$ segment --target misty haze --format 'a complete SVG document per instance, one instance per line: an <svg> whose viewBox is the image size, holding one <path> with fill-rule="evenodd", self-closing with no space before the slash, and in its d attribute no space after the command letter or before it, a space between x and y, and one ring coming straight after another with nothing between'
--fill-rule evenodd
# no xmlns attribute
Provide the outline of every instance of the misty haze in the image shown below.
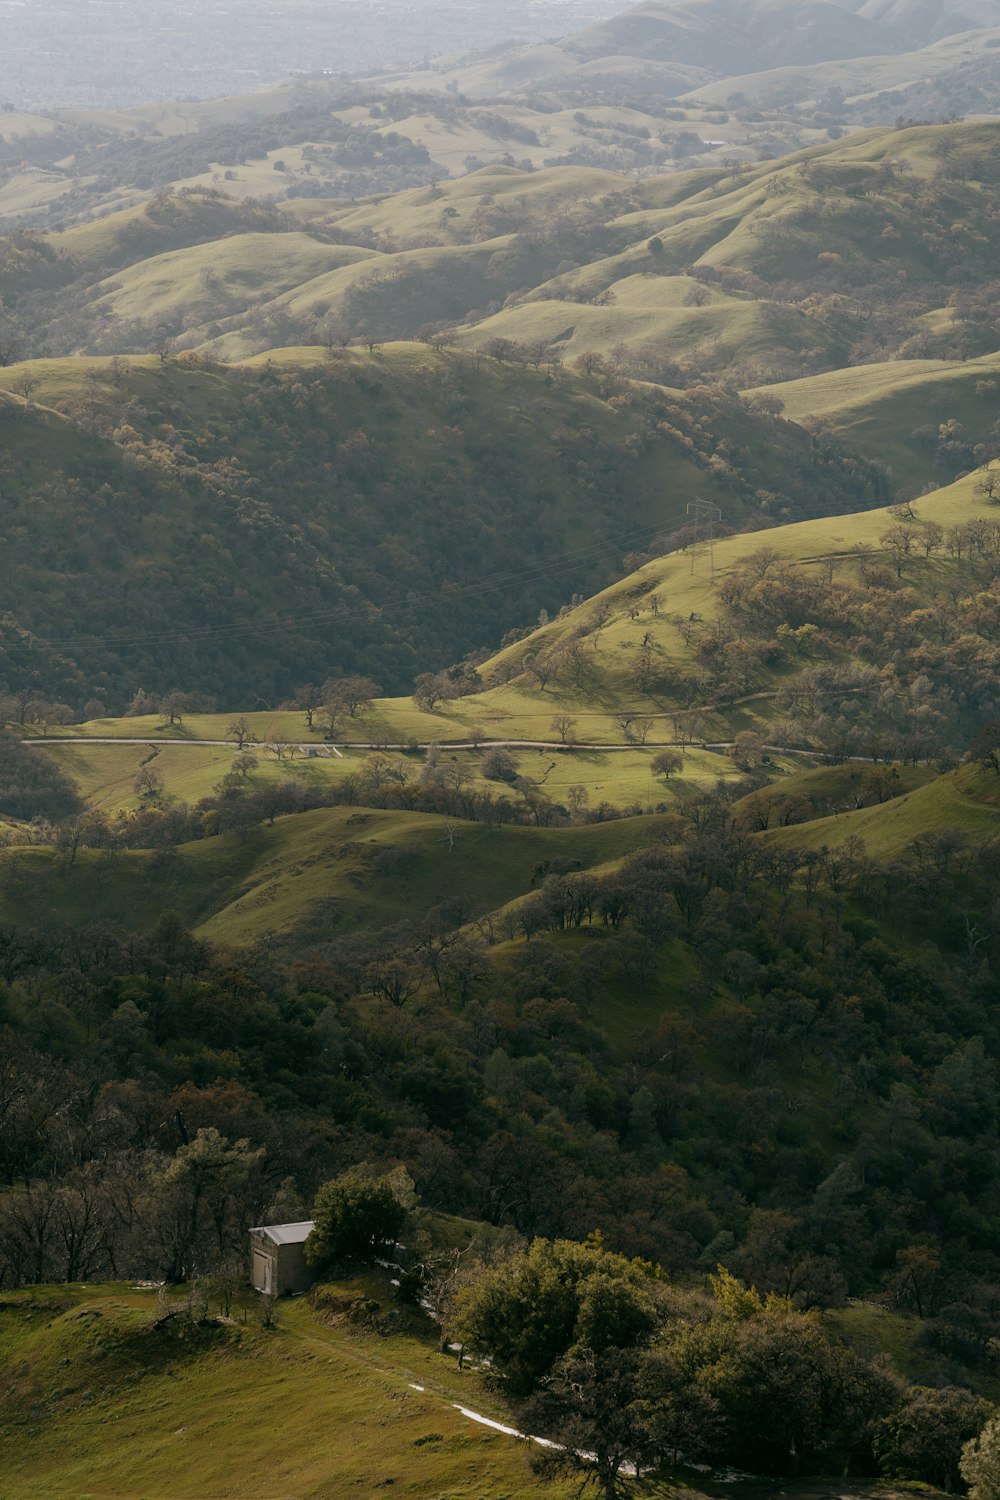
<svg viewBox="0 0 1000 1500"><path fill-rule="evenodd" d="M626 7L620 0L423 0L196 0L0 0L0 99L23 109L62 107L123 108L153 100L205 98L246 91L300 72L360 73L418 63L440 53L485 48L515 39L534 41L572 31Z"/></svg>

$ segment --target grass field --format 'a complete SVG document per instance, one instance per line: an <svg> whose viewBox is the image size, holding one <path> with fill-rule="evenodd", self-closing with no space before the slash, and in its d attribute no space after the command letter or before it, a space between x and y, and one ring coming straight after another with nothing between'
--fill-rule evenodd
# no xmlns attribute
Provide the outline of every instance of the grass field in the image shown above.
<svg viewBox="0 0 1000 1500"><path fill-rule="evenodd" d="M160 854L144 850L108 856L82 849L72 864L45 847L0 850L0 911L6 919L32 926L41 902L68 924L89 924L113 909L120 921L138 930L150 930L165 911L175 911L202 936L227 945L246 944L267 933L289 933L306 925L315 939L421 919L438 903L461 892L475 912L493 910L531 888L537 867L558 858L582 868L608 863L661 838L674 819L655 815L573 827L541 828L502 825L496 828L431 814L337 806L284 817L247 834L212 837Z"/></svg>
<svg viewBox="0 0 1000 1500"><path fill-rule="evenodd" d="M667 782L652 773L650 763L657 750L653 744L643 747L587 750L558 747L511 749L519 772L541 783L551 800L564 804L569 787L584 786L593 807L604 800L620 807L638 804L644 811L683 798L692 792L738 773L724 754L695 747L685 749L683 769ZM211 795L232 765L236 747L167 742L155 747L122 739L119 743L97 744L51 739L43 748L72 779L86 804L108 812L139 807L145 800L133 785L141 766L151 764L163 779L158 805L192 804ZM305 786L333 785L363 768L367 755L377 752L346 748L336 757L319 745L315 758L278 759L259 745L246 747L258 763L246 778L252 790L269 783L294 781ZM498 793L503 786L482 776L483 750L444 751L447 770L476 788ZM420 755L406 757L411 776L418 774L426 758Z"/></svg>
<svg viewBox="0 0 1000 1500"><path fill-rule="evenodd" d="M943 477L935 466L932 453L912 440L913 430L956 420L962 424L967 438L975 443L987 440L996 415L1000 375L1000 354L964 361L897 360L889 363L853 367L764 388L783 401L786 415L796 422L812 416L826 419L854 447L891 465L895 487L909 495L921 492L930 477Z"/></svg>
<svg viewBox="0 0 1000 1500"><path fill-rule="evenodd" d="M0 1344L6 1389L0 1420L3 1500L236 1500L240 1498L322 1500L390 1492L417 1500L514 1500L533 1495L569 1496L571 1488L533 1478L523 1445L462 1416L459 1405L502 1418L472 1370L457 1371L455 1357L440 1355L434 1326L420 1314L401 1313L399 1328L383 1336L320 1320L303 1298L280 1304L276 1329L265 1330L237 1319L196 1327L173 1318L157 1329L153 1293L122 1286L33 1289L7 1297L0 1313ZM373 1296L391 1313L385 1277L338 1287L344 1298Z"/></svg>
<svg viewBox="0 0 1000 1500"><path fill-rule="evenodd" d="M880 860L890 859L906 851L919 835L954 831L973 843L1000 835L1000 780L990 771L968 766L934 779L880 805L819 818L810 823L769 831L763 837L787 847L837 847L852 838L862 838L867 853Z"/></svg>

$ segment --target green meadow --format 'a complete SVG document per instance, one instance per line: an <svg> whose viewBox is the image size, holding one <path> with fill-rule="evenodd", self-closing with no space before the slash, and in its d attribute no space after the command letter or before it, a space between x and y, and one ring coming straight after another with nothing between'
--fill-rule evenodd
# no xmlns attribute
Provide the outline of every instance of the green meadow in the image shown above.
<svg viewBox="0 0 1000 1500"><path fill-rule="evenodd" d="M866 854L883 861L899 856L923 836L958 834L972 844L994 840L1000 833L1000 791L994 773L969 766L943 775L879 805L834 814L791 828L769 830L763 837L778 844L798 848L836 848L853 839L862 839Z"/></svg>
<svg viewBox="0 0 1000 1500"><path fill-rule="evenodd" d="M543 828L503 825L496 827L433 814L347 806L283 816L244 835L213 836L160 854L146 849L108 855L92 849L79 849L73 859L45 847L13 847L0 852L3 910L9 919L30 924L41 900L65 923L84 926L111 909L137 930L151 930L165 911L175 911L201 936L226 945L246 944L268 933L289 933L306 925L315 939L406 921L419 922L437 905L459 891L474 911L492 910L532 888L541 868L558 859L571 868L586 868L614 861L673 832L676 820L671 815L655 815L573 827Z"/></svg>
<svg viewBox="0 0 1000 1500"><path fill-rule="evenodd" d="M0 1353L8 1382L15 1382L0 1412L4 1500L127 1500L219 1500L253 1495L315 1497L381 1493L383 1489L418 1500L570 1496L572 1487L534 1479L523 1443L464 1417L458 1406L502 1418L472 1369L457 1370L455 1357L439 1354L437 1330L427 1317L393 1307L385 1277L337 1286L345 1309L353 1299L373 1299L392 1330L379 1335L353 1325L346 1315L320 1319L303 1298L279 1305L274 1328L263 1329L237 1305L231 1318L197 1326L175 1317L157 1326L154 1293L125 1286L37 1288L6 1296L0 1314Z"/></svg>

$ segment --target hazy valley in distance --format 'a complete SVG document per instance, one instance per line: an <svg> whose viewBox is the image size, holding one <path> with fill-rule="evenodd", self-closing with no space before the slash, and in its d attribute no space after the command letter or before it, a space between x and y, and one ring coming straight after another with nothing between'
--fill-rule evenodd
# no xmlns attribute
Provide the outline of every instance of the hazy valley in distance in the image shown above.
<svg viewBox="0 0 1000 1500"><path fill-rule="evenodd" d="M396 1494L415 1500L628 1500L1000 1498L1000 0L662 0L616 3L129 3L0 3L0 1497L4 1500L328 1500Z"/></svg>
<svg viewBox="0 0 1000 1500"><path fill-rule="evenodd" d="M179 5L171 0L4 0L0 7L3 47L0 57L0 97L20 109L71 108L123 109L152 101L205 99L245 91L277 82L289 74L322 70L347 75L422 63L439 53L486 48L515 40L537 42L595 22L626 6L622 0L507 0L500 6L469 0L221 0Z"/></svg>

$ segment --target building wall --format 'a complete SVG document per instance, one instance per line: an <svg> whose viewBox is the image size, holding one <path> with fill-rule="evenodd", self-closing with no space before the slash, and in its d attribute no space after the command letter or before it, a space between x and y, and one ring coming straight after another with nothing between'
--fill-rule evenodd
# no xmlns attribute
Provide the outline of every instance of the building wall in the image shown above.
<svg viewBox="0 0 1000 1500"><path fill-rule="evenodd" d="M307 1291L315 1279L311 1269L305 1261L304 1243L286 1245L278 1247L278 1295Z"/></svg>
<svg viewBox="0 0 1000 1500"><path fill-rule="evenodd" d="M305 1260L303 1243L276 1246L264 1236L251 1236L252 1257L251 1282L258 1291L277 1296L306 1291L313 1283L315 1276Z"/></svg>

